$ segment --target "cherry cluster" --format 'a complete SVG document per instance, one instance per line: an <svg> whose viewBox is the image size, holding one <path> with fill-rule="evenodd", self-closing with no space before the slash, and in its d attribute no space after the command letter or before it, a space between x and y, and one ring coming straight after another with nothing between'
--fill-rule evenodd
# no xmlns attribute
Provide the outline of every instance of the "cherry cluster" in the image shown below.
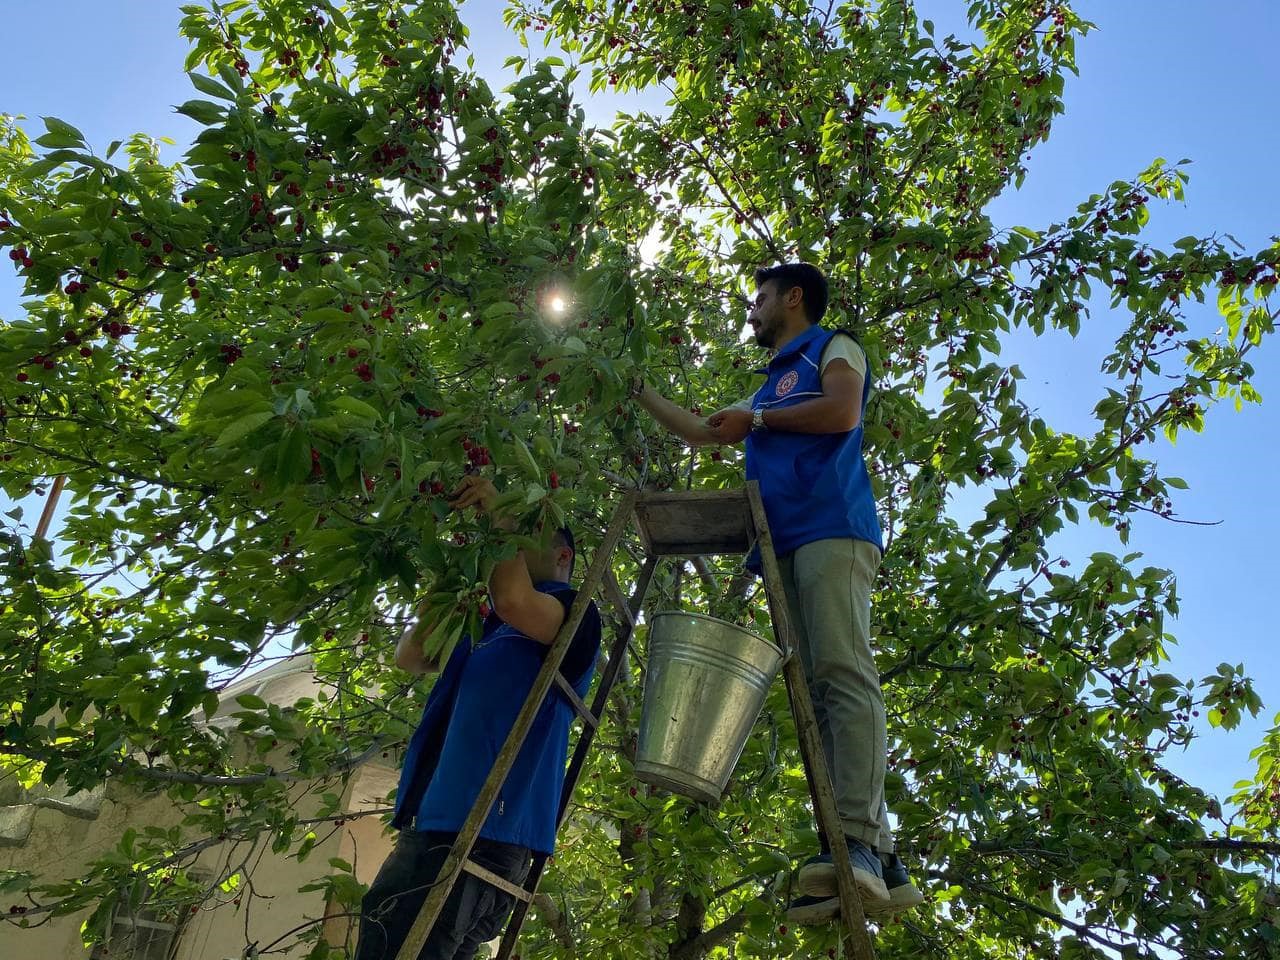
<svg viewBox="0 0 1280 960"><path fill-rule="evenodd" d="M473 467L479 467L491 465L492 461L489 449L481 445L476 444L469 438L465 438L461 441L461 445L466 453L468 459Z"/></svg>

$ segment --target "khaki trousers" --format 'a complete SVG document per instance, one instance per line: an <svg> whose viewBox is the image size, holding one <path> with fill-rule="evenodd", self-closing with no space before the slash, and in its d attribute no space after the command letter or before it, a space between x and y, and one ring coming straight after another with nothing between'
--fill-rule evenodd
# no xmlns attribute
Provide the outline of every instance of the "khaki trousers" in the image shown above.
<svg viewBox="0 0 1280 960"><path fill-rule="evenodd" d="M874 543L848 538L814 540L779 559L784 588L798 635L798 650L807 680L844 832L882 853L894 852L884 795L886 755L886 724L884 702L870 642L870 598L881 556Z"/></svg>

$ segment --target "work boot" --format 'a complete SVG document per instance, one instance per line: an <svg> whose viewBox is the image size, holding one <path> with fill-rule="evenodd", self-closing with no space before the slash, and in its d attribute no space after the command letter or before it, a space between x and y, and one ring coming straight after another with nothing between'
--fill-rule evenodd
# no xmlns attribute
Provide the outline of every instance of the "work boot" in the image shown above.
<svg viewBox="0 0 1280 960"><path fill-rule="evenodd" d="M924 896L912 883L904 865L896 853L879 855L882 867L882 874L889 896L888 903L869 903L864 906L869 917L883 920L907 911L924 902Z"/></svg>
<svg viewBox="0 0 1280 960"><path fill-rule="evenodd" d="M870 912L874 905L879 905L881 909L891 901L885 881L880 857L865 844L855 838L845 838L854 877L862 897L865 911ZM801 893L811 897L830 898L838 895L835 865L831 854L819 854L805 862L799 872L797 884Z"/></svg>

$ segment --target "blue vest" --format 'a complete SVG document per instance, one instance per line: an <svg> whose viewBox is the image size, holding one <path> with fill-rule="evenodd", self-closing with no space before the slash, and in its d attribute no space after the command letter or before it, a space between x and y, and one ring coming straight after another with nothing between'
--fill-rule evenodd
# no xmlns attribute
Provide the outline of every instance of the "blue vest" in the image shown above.
<svg viewBox="0 0 1280 960"><path fill-rule="evenodd" d="M459 642L427 700L420 724L409 744L400 776L393 826L406 827L413 816L417 831L459 832L543 664L548 647L527 637L492 615L487 619L480 642L473 644L467 636ZM556 819L564 777L573 709L554 686L544 701L479 836L549 854L554 848ZM595 661L573 686L581 698L588 694ZM567 583L541 581L534 586L541 592L556 594L571 589Z"/></svg>
<svg viewBox="0 0 1280 960"><path fill-rule="evenodd" d="M831 538L849 538L867 541L882 549L882 537L870 481L862 454L863 420L870 391L870 369L864 378L858 427L845 433L814 434L768 429L750 432L746 440L746 477L758 480L776 554L782 556L810 542ZM768 378L753 398L752 410L785 407L822 396L819 368L823 350L837 333L815 325L786 344L762 371ZM758 550L749 559L747 567L759 573Z"/></svg>

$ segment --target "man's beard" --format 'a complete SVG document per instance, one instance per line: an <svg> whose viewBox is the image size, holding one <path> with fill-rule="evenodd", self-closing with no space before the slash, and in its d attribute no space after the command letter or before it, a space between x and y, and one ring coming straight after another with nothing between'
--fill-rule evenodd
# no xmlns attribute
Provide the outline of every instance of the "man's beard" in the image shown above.
<svg viewBox="0 0 1280 960"><path fill-rule="evenodd" d="M757 345L765 349L770 350L774 347L777 337L777 332L768 322L763 322L756 329L754 334Z"/></svg>

